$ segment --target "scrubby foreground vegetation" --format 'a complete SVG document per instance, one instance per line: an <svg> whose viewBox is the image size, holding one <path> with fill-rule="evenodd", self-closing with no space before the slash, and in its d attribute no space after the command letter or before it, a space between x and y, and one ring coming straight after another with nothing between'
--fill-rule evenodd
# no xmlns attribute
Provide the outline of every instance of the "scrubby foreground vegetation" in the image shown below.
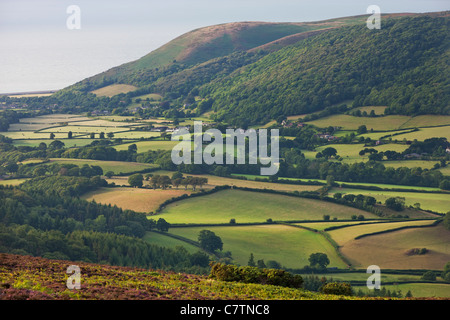
<svg viewBox="0 0 450 320"><path fill-rule="evenodd" d="M103 300L153 300L157 299L166 300L214 300L218 299L241 300L301 300L370 299L336 294L314 293L303 289L267 284L237 282L238 278L233 281L216 280L220 265L214 268L215 276L202 276L137 268L120 267L60 260L52 260L36 257L7 254L0 254L0 300L41 300L54 299L61 300L74 299ZM67 284L70 276L67 272L67 268L75 263L81 270L81 289L68 289ZM295 281L285 273L275 272L277 279L291 281L295 284L299 284L299 276L295 277ZM333 284L326 287L327 291L334 287L342 290L343 286ZM231 266L227 266L225 270L231 270ZM249 275L248 269L246 275Z"/></svg>

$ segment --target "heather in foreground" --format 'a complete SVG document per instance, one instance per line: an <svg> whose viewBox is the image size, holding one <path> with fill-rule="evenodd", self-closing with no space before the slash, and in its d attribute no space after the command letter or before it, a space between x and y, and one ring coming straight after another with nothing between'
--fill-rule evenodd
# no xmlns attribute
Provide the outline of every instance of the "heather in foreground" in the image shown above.
<svg viewBox="0 0 450 320"><path fill-rule="evenodd" d="M52 299L63 300L72 299L103 300L209 300L216 299L239 300L299 300L303 299L316 300L349 299L362 299L356 297L320 294L298 289L269 285L221 281L202 276L170 272L142 269L57 260L51 260L29 256L6 254L0 254L0 300L43 300ZM67 279L71 276L67 272L67 268L74 263L80 267L81 289L67 289Z"/></svg>

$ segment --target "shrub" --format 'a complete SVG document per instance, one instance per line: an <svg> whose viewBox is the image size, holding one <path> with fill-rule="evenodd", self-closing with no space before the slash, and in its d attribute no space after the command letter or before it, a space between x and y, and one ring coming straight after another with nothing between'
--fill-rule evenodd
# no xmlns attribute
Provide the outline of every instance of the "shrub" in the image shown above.
<svg viewBox="0 0 450 320"><path fill-rule="evenodd" d="M301 288L303 281L302 277L298 275L294 275L284 270L274 269L266 269L268 268L261 269L257 267L248 266L240 267L233 265L228 265L220 263L211 263L211 267L210 278L211 278L223 281L233 281L247 283L255 283L279 286L295 288Z"/></svg>
<svg viewBox="0 0 450 320"><path fill-rule="evenodd" d="M422 278L423 280L434 281L436 280L436 274L432 271L429 271L425 272L422 276Z"/></svg>
<svg viewBox="0 0 450 320"><path fill-rule="evenodd" d="M352 290L351 285L347 283L331 282L326 284L319 290L323 293L326 294L340 295L351 296L352 294Z"/></svg>

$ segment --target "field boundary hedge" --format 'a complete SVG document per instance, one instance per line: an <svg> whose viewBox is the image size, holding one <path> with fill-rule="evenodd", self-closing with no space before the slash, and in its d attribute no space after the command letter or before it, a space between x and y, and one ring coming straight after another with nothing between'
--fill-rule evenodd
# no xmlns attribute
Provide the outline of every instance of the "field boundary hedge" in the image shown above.
<svg viewBox="0 0 450 320"><path fill-rule="evenodd" d="M339 186L343 188L354 189L370 190L375 191L382 191L401 192L405 192L426 193L448 194L450 195L450 192L443 190L426 190L418 189L396 188L383 188L375 186L360 185L356 185L343 183L338 183Z"/></svg>

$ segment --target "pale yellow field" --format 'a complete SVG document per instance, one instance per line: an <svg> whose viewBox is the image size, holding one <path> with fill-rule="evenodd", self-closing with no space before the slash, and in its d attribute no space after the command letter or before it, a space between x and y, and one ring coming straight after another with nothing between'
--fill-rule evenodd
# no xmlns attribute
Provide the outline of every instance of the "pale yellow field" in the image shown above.
<svg viewBox="0 0 450 320"><path fill-rule="evenodd" d="M185 191L184 188L176 189L169 189L165 190L159 189L149 189L125 187L116 187L114 188L102 188L92 192L90 192L82 196L83 199L90 201L94 200L98 203L115 205L123 209L133 210L139 212L150 213L157 209L161 203L173 197L177 197L182 195L192 193L189 190Z"/></svg>
<svg viewBox="0 0 450 320"><path fill-rule="evenodd" d="M347 244L351 241L356 237L365 234L395 229L400 227L409 226L417 226L428 225L432 224L435 220L419 220L417 221L391 222L387 223L365 223L362 225L357 225L351 226L329 231L328 232L331 236L338 244L343 246Z"/></svg>
<svg viewBox="0 0 450 320"><path fill-rule="evenodd" d="M138 125L141 123L133 122L128 122L112 121L106 120L99 119L95 120L79 121L74 122L70 121L68 125L79 126L86 126L105 127L122 127L127 126Z"/></svg>
<svg viewBox="0 0 450 320"><path fill-rule="evenodd" d="M441 224L437 226L424 228L406 229L388 233L365 237L358 240L352 240L345 243L341 248L341 252L352 261L354 267L358 268L366 268L370 265L377 265L381 268L398 269L423 269L442 270L445 265L450 259L450 231L446 230ZM406 252L414 248L425 248L430 251L423 255L407 255Z"/></svg>
<svg viewBox="0 0 450 320"><path fill-rule="evenodd" d="M106 96L111 97L118 94L123 93L127 93L133 91L137 89L137 87L131 85L121 84L114 84L92 91L92 93L98 96Z"/></svg>

